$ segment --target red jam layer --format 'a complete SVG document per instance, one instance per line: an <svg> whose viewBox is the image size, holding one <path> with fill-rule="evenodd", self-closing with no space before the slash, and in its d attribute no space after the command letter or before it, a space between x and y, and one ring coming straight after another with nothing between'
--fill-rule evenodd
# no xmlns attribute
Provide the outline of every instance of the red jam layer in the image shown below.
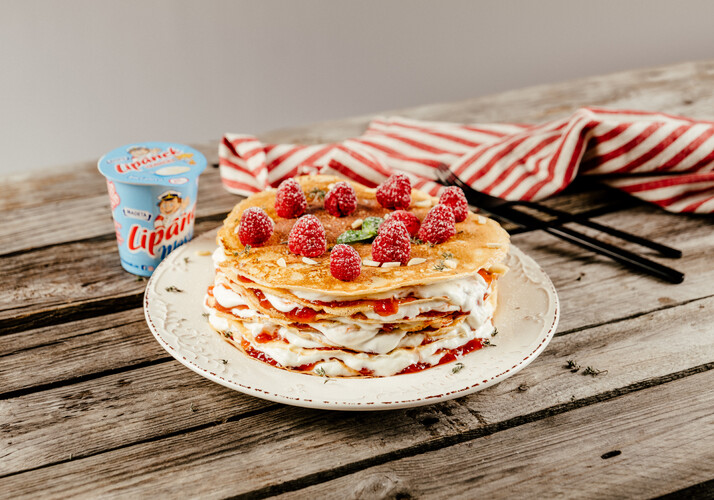
<svg viewBox="0 0 714 500"><path fill-rule="evenodd" d="M375 313L381 316L389 316L397 313L399 309L399 304L410 302L417 299L413 297L405 297L407 298L397 299L392 298L375 300L367 300L361 299L345 301L332 301L328 302L322 301L310 301L311 303L319 306L338 307L349 307L369 303L372 307Z"/></svg>
<svg viewBox="0 0 714 500"><path fill-rule="evenodd" d="M281 368L286 368L270 357L264 353L253 348L250 345L245 339L241 339L241 345L243 349L249 356L274 366ZM312 363L290 368L291 370L302 371L309 371L313 369L317 363Z"/></svg>
<svg viewBox="0 0 714 500"><path fill-rule="evenodd" d="M339 307L348 307L367 302L371 304L374 312L383 317L391 316L398 313L400 304L411 302L417 299L413 297L408 297L399 299L392 298L375 300L330 301L332 302L318 301L308 301L318 306ZM311 322L316 318L317 314L325 311L321 310L317 311L311 308L305 307L297 307L284 314L291 320L298 322ZM265 297L261 290L250 288L263 308L271 310L276 310L270 302ZM482 269L477 272L485 281L488 286L493 282L493 275ZM432 317L443 315L452 314L449 312L435 312L421 313L419 316ZM248 283L253 283L253 281L245 277L238 275L239 282ZM213 286L209 286L209 295L212 295L212 290ZM488 292L484 296L484 301L488 296ZM221 310L218 306L217 309Z"/></svg>
<svg viewBox="0 0 714 500"><path fill-rule="evenodd" d="M310 322L314 320L318 313L318 311L304 307L298 307L284 313L291 321L302 322ZM260 305L265 308L271 310L276 310L270 302L265 296L261 290L257 289L251 289L251 290L259 301Z"/></svg>
<svg viewBox="0 0 714 500"><path fill-rule="evenodd" d="M227 308L218 303L214 296L213 292L214 286L212 285L208 287L207 293L209 296L214 298L214 304L210 307L224 313L233 315L232 309L248 309L248 305L238 305L232 308Z"/></svg>
<svg viewBox="0 0 714 500"><path fill-rule="evenodd" d="M437 366L451 362L483 347L483 339L476 338L461 346L453 349L443 349L437 352L443 354L439 361L434 365L421 362L410 365L395 375L415 373ZM272 358L264 353L253 348L245 339L241 339L241 345L243 349L249 356L277 367L297 371L311 371L318 363L307 364L294 367L284 367ZM278 336L263 332L256 337L256 341L263 343L276 339ZM372 376L373 372L366 367L359 371L361 375L368 376ZM262 335L266 335L265 339L258 340ZM336 348L325 348L320 350L330 350Z"/></svg>
<svg viewBox="0 0 714 500"><path fill-rule="evenodd" d="M476 338L461 346L453 349L437 351L445 353L443 355L437 363L433 365L420 362L410 365L396 375L414 373L436 366L451 362L469 353L482 348L483 346L483 339Z"/></svg>

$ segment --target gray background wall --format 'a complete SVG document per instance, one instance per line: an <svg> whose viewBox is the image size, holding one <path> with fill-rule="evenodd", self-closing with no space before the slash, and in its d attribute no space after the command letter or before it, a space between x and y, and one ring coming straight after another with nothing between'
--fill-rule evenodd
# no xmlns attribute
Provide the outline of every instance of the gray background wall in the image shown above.
<svg viewBox="0 0 714 500"><path fill-rule="evenodd" d="M623 70L714 57L714 3L703 0L487 1L308 0L304 1L180 1L0 0L0 175L94 159L118 145L141 140L171 140L179 142L202 142L218 138L225 131L253 133L297 124L435 102L457 100L515 88Z"/></svg>

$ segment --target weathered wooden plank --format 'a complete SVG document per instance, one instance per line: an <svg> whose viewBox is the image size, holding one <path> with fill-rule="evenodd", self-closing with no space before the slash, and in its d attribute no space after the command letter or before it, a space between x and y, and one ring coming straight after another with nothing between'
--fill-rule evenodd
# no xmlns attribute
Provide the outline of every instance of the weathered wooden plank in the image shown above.
<svg viewBox="0 0 714 500"><path fill-rule="evenodd" d="M36 466L63 460L70 452L78 456L89 438L97 443L92 452L123 446L117 450L5 478L0 485L13 493L30 495L41 489L51 497L117 493L128 495L156 492L215 497L247 492L283 481L291 481L339 467L369 467L373 455L396 454L415 446L439 447L442 439L458 441L463 433L476 432L488 425L519 425L518 419L543 412L538 418L546 417L549 408L591 403L646 386L714 360L714 332L708 312L714 305L713 297L609 325L558 337L531 367L496 386L469 397L438 405L408 410L362 414L316 411L282 406L256 416L157 440L156 428L143 429L134 423L184 417L182 426L191 428L190 415L182 413L188 398L175 397L179 404L155 411L150 399L137 401L121 421L131 432L121 432L111 428L98 431L94 424L103 415L115 415L111 406L119 402L101 397L116 378L139 377L153 380L152 390L158 397L178 384L193 386L189 379L197 377L182 368L170 377L146 377L141 373L166 368L153 367L1 401L0 414L12 422L13 438L7 448L12 470L19 471L30 457ZM609 372L595 377L571 372L564 367L568 358ZM83 400L86 412L68 415L61 403L91 391ZM197 403L215 405L208 392ZM682 317L688 322L685 331L674 337L671 332L681 330ZM46 408L57 409L49 422L44 418ZM81 430L71 433L58 430L57 424ZM42 442L41 453L25 442ZM152 441L129 446L152 437ZM181 426L172 420L173 430ZM23 407L22 419L16 418ZM39 426L44 434L37 436Z"/></svg>
<svg viewBox="0 0 714 500"><path fill-rule="evenodd" d="M174 362L148 366L138 370L114 374L92 381L59 388L48 391L53 396L40 392L0 402L0 429L3 441L0 450L0 475L45 465L49 463L80 458L124 445L219 423L228 419L237 420L278 405L241 394L197 376L178 363Z"/></svg>
<svg viewBox="0 0 714 500"><path fill-rule="evenodd" d="M709 90L714 82L714 62L700 62L623 73L530 88L460 102L436 104L381 113L428 120L441 120L470 123L483 122L535 122L560 117L586 105L649 109L711 119L714 100ZM75 166L70 174L50 174L50 183L28 176L4 179L0 183L3 193L0 209L10 210L0 231L0 252L8 253L111 233L108 203L103 180L92 161ZM261 134L261 138L268 142L287 142L316 143L337 141L360 134L374 115L303 126ZM201 178L198 209L199 215L212 215L229 210L234 198L219 185L217 172L208 170ZM197 146L207 157L210 163L217 161L217 142ZM47 231L48 227L65 227L63 231Z"/></svg>
<svg viewBox="0 0 714 500"><path fill-rule="evenodd" d="M102 175L97 176L96 162L83 162L72 165L45 170L40 173L37 172L0 176L0 209L5 213L12 210L43 205L49 203L80 198L89 193L99 192L106 187Z"/></svg>
<svg viewBox="0 0 714 500"><path fill-rule="evenodd" d="M16 277L11 281L4 281L0 288L0 332L9 333L72 320L141 306L141 299L146 283L143 279L124 271L120 264L114 234L107 236L5 257L0 259L0 275ZM195 233L200 234L221 224L221 215L216 220L206 219L196 222Z"/></svg>
<svg viewBox="0 0 714 500"><path fill-rule="evenodd" d="M6 335L0 337L0 395L51 384L55 384L113 370L121 369L163 359L171 359L168 353L155 341L146 324L142 308L112 314Z"/></svg>
<svg viewBox="0 0 714 500"><path fill-rule="evenodd" d="M460 444L391 462L285 495L279 498L457 498L475 495L487 498L501 497L506 490L510 498L531 497L535 491L542 498L651 498L710 479L714 474L714 414L710 411L714 404L714 392L701 389L714 383L714 372L709 371L592 406L586 407Z"/></svg>
<svg viewBox="0 0 714 500"><path fill-rule="evenodd" d="M590 252L582 251L577 247L541 232L532 232L513 236L512 241L538 262L553 280L561 300L562 312L559 330L563 331L601 323L643 312L682 303L692 299L713 294L712 279L714 268L711 263L714 240L714 221L707 218L672 214L647 206L640 207L604 216L596 220L620 229L647 237L681 249L684 254L682 259L660 259L653 252L606 237L601 239L648 256L685 273L685 283L678 285L669 284L640 273L626 269L616 262Z"/></svg>
<svg viewBox="0 0 714 500"><path fill-rule="evenodd" d="M600 217L596 220L626 231L644 236L681 249L685 253L682 259L661 259L653 252L609 238L601 239L639 252L686 273L684 284L674 285L628 269L613 261L589 252L581 252L571 245L540 232L518 235L513 238L514 243L525 248L526 252L538 262L552 278L561 298L562 314L559 330L563 331L601 323L643 312L682 303L692 299L714 294L712 283L714 268L711 263L714 256L714 219L670 214L647 206Z"/></svg>

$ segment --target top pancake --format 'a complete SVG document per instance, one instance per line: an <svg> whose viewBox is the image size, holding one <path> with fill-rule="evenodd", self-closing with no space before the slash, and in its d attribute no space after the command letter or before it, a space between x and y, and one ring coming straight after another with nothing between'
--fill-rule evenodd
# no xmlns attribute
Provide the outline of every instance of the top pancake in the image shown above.
<svg viewBox="0 0 714 500"><path fill-rule="evenodd" d="M350 228L355 220L373 216L384 217L390 210L384 208L377 202L375 191L355 182L349 181L356 191L358 204L355 213L345 217L335 217L324 211L322 199L311 199L310 193L329 191L329 185L346 179L332 176L312 175L295 178L309 198L306 213L315 215L325 227L328 251L314 259L318 265L304 264L301 256L290 253L287 246L288 234L297 219L285 219L278 216L274 208L276 189L271 189L254 194L237 204L227 217L218 233L217 241L224 249L228 260L221 265L233 267L242 275L265 287L297 289L343 297L366 296L399 288L452 279L486 269L502 262L508 252L509 235L497 222L487 218L484 225L477 222L478 216L470 212L466 220L456 224L457 234L442 244L411 244L411 258L425 258L426 262L417 265L386 268L363 266L360 276L354 281L344 282L332 277L329 268L330 256L329 249L334 246L339 235ZM275 222L274 232L269 240L261 246L251 248L246 252L236 232L243 211L252 205L262 208ZM429 210L439 200L413 188L410 210L422 221ZM363 259L371 259L371 243L352 243ZM419 207L414 204L426 200L432 203L427 207ZM281 256L288 266L280 267L277 262ZM456 263L454 268L445 265Z"/></svg>

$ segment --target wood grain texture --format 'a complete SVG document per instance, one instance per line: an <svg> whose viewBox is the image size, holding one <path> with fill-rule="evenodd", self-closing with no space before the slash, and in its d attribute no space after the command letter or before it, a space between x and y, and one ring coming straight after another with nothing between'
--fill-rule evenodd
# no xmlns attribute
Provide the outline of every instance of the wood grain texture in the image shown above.
<svg viewBox="0 0 714 500"><path fill-rule="evenodd" d="M234 393L235 412L222 408L219 415L237 420L160 439L164 426L173 432L193 429L196 417L185 410L187 400L196 401L199 407L219 408L231 394L173 362L0 402L0 416L14 422L7 457L1 457L7 473L66 460L61 464L0 479L0 487L27 489L28 495L42 490L46 496L79 495L95 492L110 495L117 487L126 494L145 495L158 488L162 493L220 497L269 487L278 475L281 481L299 481L306 476L325 473L336 467L365 467L374 456L396 455L413 446L438 446L441 440L459 440L490 425L518 425L518 419L546 417L549 409L599 398L608 399L652 380L714 362L714 331L707 312L714 306L713 298L655 312L647 316L555 338L547 350L526 370L485 391L454 401L416 409L358 414L309 410L278 405L257 415L240 418L246 404L257 400ZM584 368L589 365L608 373L594 377L565 370L566 360L575 358ZM151 394L139 397L132 391L123 397L117 380L139 381L132 387L151 387ZM688 318L687 333L672 339L671 333L684 317ZM97 424L119 418L130 433ZM78 399L82 400L82 412L68 411L63 402ZM68 449L77 457L107 451L81 460L66 461ZM230 469L236 479L226 479L222 471ZM184 398L177 385L187 390ZM91 435L92 446L85 445Z"/></svg>
<svg viewBox="0 0 714 500"><path fill-rule="evenodd" d="M553 281L561 300L562 311L559 332L605 323L612 320L683 303L693 299L714 294L714 267L711 263L714 256L714 219L670 214L655 208L644 206L600 217L599 222L679 248L684 252L681 259L661 259L653 252L606 237L600 239L635 251L681 271L686 275L684 285L673 285L625 268L616 262L584 250L539 231L513 236L512 242L536 260Z"/></svg>
<svg viewBox="0 0 714 500"><path fill-rule="evenodd" d="M531 497L537 491L540 498L652 498L711 478L714 474L714 415L711 411L714 401L714 392L701 389L714 384L714 372L710 371L634 393L596 405L575 410L491 435L369 469L279 497L286 498L440 498L446 499L463 497L500 498L507 492L507 498Z"/></svg>
<svg viewBox="0 0 714 500"><path fill-rule="evenodd" d="M114 234L106 236L38 250L0 258L0 274L14 276L14 281L6 281L0 285L0 332L9 333L72 320L141 306L141 299L147 282L123 270L119 261ZM222 219L221 215L216 220L204 219L196 222L195 233L199 234L219 226Z"/></svg>
<svg viewBox="0 0 714 500"><path fill-rule="evenodd" d="M192 429L200 429L232 419L236 421L243 417L277 405L236 392L197 376L176 362L160 364L126 372L114 374L94 380L0 401L0 429L3 441L0 450L0 476L57 462L72 460L135 443Z"/></svg>
<svg viewBox="0 0 714 500"><path fill-rule="evenodd" d="M123 369L156 361L173 359L155 340L146 323L142 309L132 309L127 311L0 336L0 395L73 380L108 371Z"/></svg>

